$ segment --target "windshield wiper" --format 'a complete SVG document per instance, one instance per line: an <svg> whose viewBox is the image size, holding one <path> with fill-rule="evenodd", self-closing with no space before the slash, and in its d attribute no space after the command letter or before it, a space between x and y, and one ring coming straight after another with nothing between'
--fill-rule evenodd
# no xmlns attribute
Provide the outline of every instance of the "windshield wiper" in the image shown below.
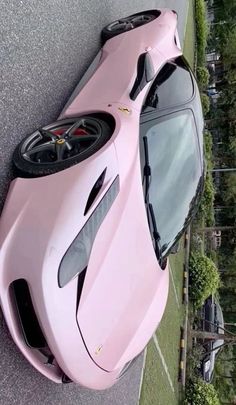
<svg viewBox="0 0 236 405"><path fill-rule="evenodd" d="M151 219L152 231L152 236L154 243L154 249L158 260L161 267L162 267L163 262L162 249L160 242L161 237L157 229L157 226L154 212L152 204L148 202L147 204L146 202L146 206L150 215L148 215L149 227L150 225L150 221Z"/></svg>
<svg viewBox="0 0 236 405"><path fill-rule="evenodd" d="M149 193L151 174L151 167L149 162L148 145L147 136L143 137L144 144L145 166L144 164L143 174L145 178L145 202L147 210L147 214L149 226L149 228L152 228L152 232L151 234L154 244L154 248L160 267L162 268L164 257L163 259L162 252L162 247L160 243L160 239L161 239L160 235L157 229L157 226L154 212L153 208L152 203L149 202Z"/></svg>
<svg viewBox="0 0 236 405"><path fill-rule="evenodd" d="M149 204L148 193L150 185L151 173L151 167L149 163L148 145L147 136L145 136L143 137L144 147L145 163L143 171L143 174L145 178L145 202Z"/></svg>

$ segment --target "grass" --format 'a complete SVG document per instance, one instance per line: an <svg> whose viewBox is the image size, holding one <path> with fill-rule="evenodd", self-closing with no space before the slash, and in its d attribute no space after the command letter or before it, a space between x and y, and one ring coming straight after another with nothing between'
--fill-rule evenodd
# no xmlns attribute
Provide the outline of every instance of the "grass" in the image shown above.
<svg viewBox="0 0 236 405"><path fill-rule="evenodd" d="M166 375L162 365L153 340L148 344L148 346L144 376L140 401L140 405L156 405L173 404L175 400L174 396L166 380Z"/></svg>
<svg viewBox="0 0 236 405"><path fill-rule="evenodd" d="M189 0L188 18L187 19L186 31L184 45L184 54L190 65L193 70L194 70L195 64L195 34L194 5L194 0Z"/></svg>
<svg viewBox="0 0 236 405"><path fill-rule="evenodd" d="M182 249L179 254L171 257L170 263L177 294L179 306L177 304L172 280L170 278L170 286L167 307L159 328L156 333L157 338L167 365L168 367L170 376L175 388L175 392L178 393L179 389L178 379L179 363L179 354L180 330L180 326L183 322L184 309L182 305L183 268L184 256L184 250Z"/></svg>
<svg viewBox="0 0 236 405"><path fill-rule="evenodd" d="M207 43L207 39L209 31L207 22L206 13L206 8L205 1L203 0L195 0L195 6L196 28L197 50L197 62L198 66L204 66L205 64L205 52Z"/></svg>
<svg viewBox="0 0 236 405"><path fill-rule="evenodd" d="M183 264L184 256L184 249L182 248L179 253L171 257L170 262L175 286L180 306L177 305L173 283L170 276L170 285L167 306L164 315L156 333L156 336L170 376L174 389L174 394L171 388L159 354L153 340L149 343L147 351L146 364L144 374L143 383L140 401L140 405L160 405L167 404L176 405L179 403L181 396L180 386L178 382L179 362L180 325L183 323L184 310L182 303Z"/></svg>

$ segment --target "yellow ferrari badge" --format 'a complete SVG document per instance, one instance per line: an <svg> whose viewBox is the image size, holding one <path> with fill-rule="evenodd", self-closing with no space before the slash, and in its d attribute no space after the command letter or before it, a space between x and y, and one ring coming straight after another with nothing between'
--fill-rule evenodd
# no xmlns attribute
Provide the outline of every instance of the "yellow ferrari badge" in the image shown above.
<svg viewBox="0 0 236 405"><path fill-rule="evenodd" d="M131 112L131 110L126 107L119 107L118 110L126 114L130 114Z"/></svg>
<svg viewBox="0 0 236 405"><path fill-rule="evenodd" d="M99 355L103 347L103 345L101 345L96 349L95 354L98 355Z"/></svg>
<svg viewBox="0 0 236 405"><path fill-rule="evenodd" d="M56 143L59 144L64 144L65 143L65 139L61 138L57 140Z"/></svg>

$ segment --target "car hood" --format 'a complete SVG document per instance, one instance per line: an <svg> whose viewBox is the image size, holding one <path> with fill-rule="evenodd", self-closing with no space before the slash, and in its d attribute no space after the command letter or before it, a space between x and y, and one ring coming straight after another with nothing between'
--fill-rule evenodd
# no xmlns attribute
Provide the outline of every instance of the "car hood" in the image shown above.
<svg viewBox="0 0 236 405"><path fill-rule="evenodd" d="M108 371L121 367L135 356L145 347L155 330L162 317L166 303L168 292L168 270L160 270L154 251L148 226L143 197L142 185L140 179L139 161L133 169L133 176L129 176L126 183L121 187L120 192L107 216L99 230L92 251L77 315L78 322L84 341L91 356L98 365Z"/></svg>

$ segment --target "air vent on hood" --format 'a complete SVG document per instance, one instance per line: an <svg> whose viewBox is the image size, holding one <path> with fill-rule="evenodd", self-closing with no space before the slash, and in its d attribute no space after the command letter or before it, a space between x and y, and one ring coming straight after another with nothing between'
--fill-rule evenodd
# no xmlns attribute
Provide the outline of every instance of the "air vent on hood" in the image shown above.
<svg viewBox="0 0 236 405"><path fill-rule="evenodd" d="M58 274L58 283L60 288L63 288L67 283L86 269L94 241L97 233L101 225L117 196L119 191L119 176L117 176L84 225L67 250L60 263ZM77 295L81 295L79 291Z"/></svg>
<svg viewBox="0 0 236 405"><path fill-rule="evenodd" d="M85 216L92 205L100 191L103 185L106 173L107 168L104 169L104 170L98 178L93 187L89 195L85 209L84 214Z"/></svg>

